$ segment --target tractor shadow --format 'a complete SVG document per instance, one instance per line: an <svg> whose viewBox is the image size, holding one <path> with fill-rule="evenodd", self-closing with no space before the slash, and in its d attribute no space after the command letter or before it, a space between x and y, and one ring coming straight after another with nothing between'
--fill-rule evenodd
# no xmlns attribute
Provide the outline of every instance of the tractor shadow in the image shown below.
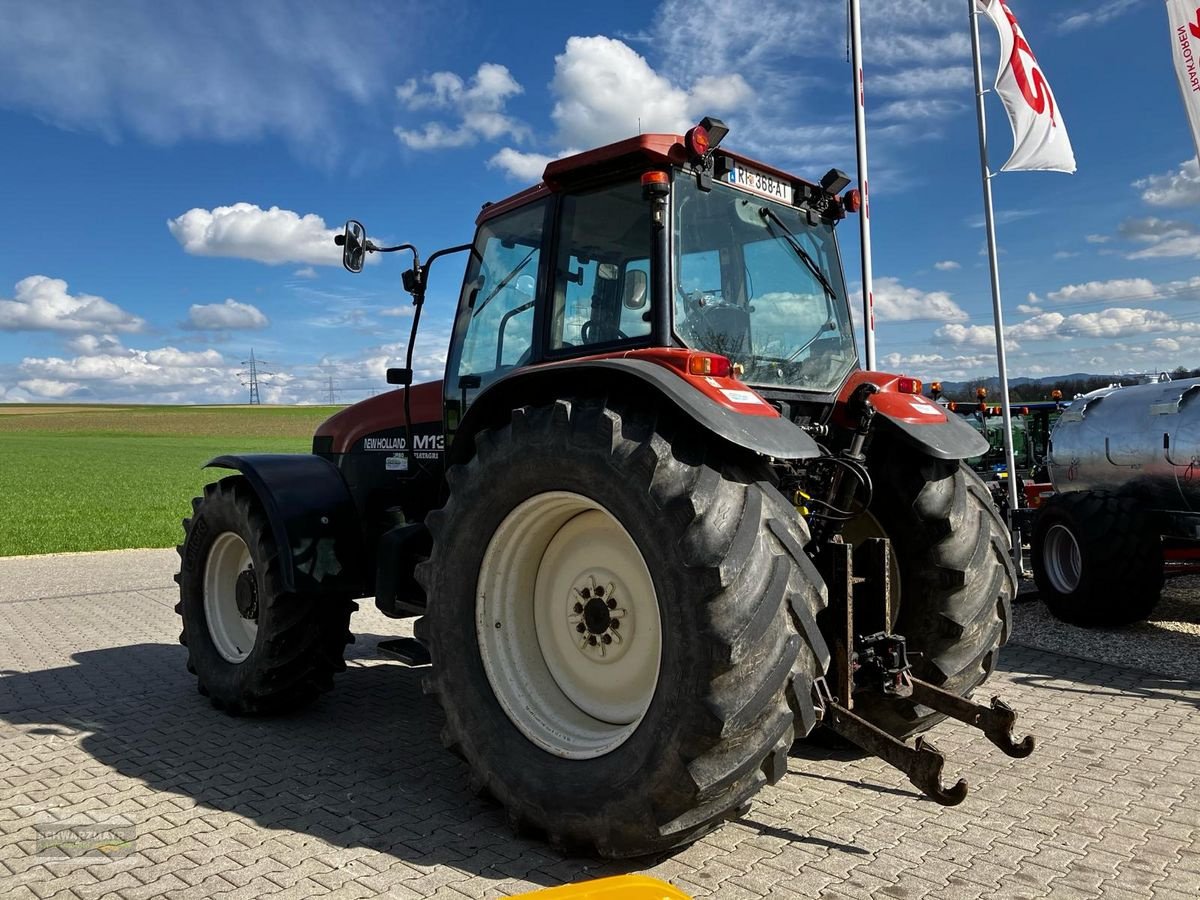
<svg viewBox="0 0 1200 900"><path fill-rule="evenodd" d="M369 848L420 866L446 865L490 879L520 879L547 885L644 870L687 849L642 859L613 862L561 855L537 836L513 837L500 806L470 790L468 766L441 746L442 713L436 702L422 693L423 669L376 662L385 658L375 647L390 636L360 634L348 651L348 670L337 678L335 689L304 712L268 718L233 718L212 708L185 670L185 650L178 646L148 643L76 653L70 666L5 676L0 697L0 719L36 736L76 739L84 751L115 772L160 791L191 799L199 806L248 818L260 827L307 834L343 848ZM746 828L797 842L853 853L867 852L851 845L760 824L746 817L737 821Z"/></svg>

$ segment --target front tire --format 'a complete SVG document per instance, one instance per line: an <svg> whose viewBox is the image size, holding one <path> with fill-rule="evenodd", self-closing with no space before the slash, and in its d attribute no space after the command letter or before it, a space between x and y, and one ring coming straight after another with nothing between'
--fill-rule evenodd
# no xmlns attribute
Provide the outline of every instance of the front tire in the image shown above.
<svg viewBox="0 0 1200 900"><path fill-rule="evenodd" d="M645 413L592 401L559 401L549 406L514 410L509 425L477 435L475 458L449 470L450 500L427 520L434 540L432 557L416 572L430 599L420 632L430 645L435 670L428 684L447 714L443 741L467 760L476 783L506 807L513 827L541 832L556 846L608 856L640 856L690 842L740 811L763 784L781 778L794 734L788 687L823 674L829 657L814 620L826 599L818 576L802 550L809 536L796 514L770 485L731 465L707 441ZM802 722L813 720L811 695L804 689Z"/></svg>
<svg viewBox="0 0 1200 900"><path fill-rule="evenodd" d="M1149 521L1143 505L1132 498L1101 491L1082 491L1056 494L1049 499L1038 513L1032 539L1034 576L1040 595L1053 615L1062 620L1085 626L1118 626L1145 620L1153 613L1165 581L1161 537Z"/></svg>
<svg viewBox="0 0 1200 900"><path fill-rule="evenodd" d="M247 481L241 476L231 476L206 486L203 498L193 500L193 517L184 520L185 540L177 549L182 560L177 579L181 598L175 609L184 624L179 641L188 648L188 669L197 676L199 692L230 714L270 714L293 710L306 705L332 686L332 675L345 669L344 648L349 639L348 622L355 605L347 598L288 594L281 590L278 556L268 521Z"/></svg>
<svg viewBox="0 0 1200 900"><path fill-rule="evenodd" d="M873 455L872 474L876 489L871 511L891 543L899 577L898 611L892 630L906 638L913 675L965 698L995 670L999 648L1009 639L1012 601L1016 591L1016 574L1010 555L1010 539L986 485L961 461L935 459L903 446L881 445ZM856 699L856 711L881 728L900 739L924 731L946 717L918 703L868 695Z"/></svg>

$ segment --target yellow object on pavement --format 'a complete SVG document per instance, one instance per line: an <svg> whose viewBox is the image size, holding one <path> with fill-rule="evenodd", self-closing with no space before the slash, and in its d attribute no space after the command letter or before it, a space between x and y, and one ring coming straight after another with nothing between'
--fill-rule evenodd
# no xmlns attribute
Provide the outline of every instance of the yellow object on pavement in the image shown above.
<svg viewBox="0 0 1200 900"><path fill-rule="evenodd" d="M542 900L690 900L690 896L667 883L651 877L636 875L626 875L597 879L533 892L522 896Z"/></svg>

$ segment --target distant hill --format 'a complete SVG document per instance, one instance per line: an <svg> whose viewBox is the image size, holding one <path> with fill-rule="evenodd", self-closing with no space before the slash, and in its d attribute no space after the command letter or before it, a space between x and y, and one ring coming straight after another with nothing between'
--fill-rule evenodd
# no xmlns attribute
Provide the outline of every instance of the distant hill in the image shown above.
<svg viewBox="0 0 1200 900"><path fill-rule="evenodd" d="M1009 378L1010 399L1014 401L1033 401L1050 399L1051 390L1060 390L1064 399L1072 399L1076 394L1083 393L1116 383L1128 385L1143 382L1154 375L1124 374L1101 375L1084 373L1069 374L1034 378L1021 376ZM976 380L956 382L942 381L942 396L957 401L975 402L977 387L984 387L988 393L988 401L999 403L999 378L994 376ZM1174 379L1200 376L1200 369L1186 369L1181 367L1168 374ZM924 392L930 392L927 383Z"/></svg>

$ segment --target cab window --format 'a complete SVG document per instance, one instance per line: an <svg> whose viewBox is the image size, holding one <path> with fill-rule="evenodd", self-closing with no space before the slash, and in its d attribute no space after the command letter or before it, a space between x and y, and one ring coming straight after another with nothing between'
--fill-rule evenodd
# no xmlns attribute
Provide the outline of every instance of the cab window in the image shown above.
<svg viewBox="0 0 1200 900"><path fill-rule="evenodd" d="M631 182L563 198L551 313L549 346L550 352L635 341L651 334L648 254L651 236L648 206L643 199L639 182Z"/></svg>
<svg viewBox="0 0 1200 900"><path fill-rule="evenodd" d="M456 371L457 377L474 376L481 386L528 359L533 343L534 303L537 298L546 203L539 202L488 222L480 227L465 278L456 331L461 334Z"/></svg>

